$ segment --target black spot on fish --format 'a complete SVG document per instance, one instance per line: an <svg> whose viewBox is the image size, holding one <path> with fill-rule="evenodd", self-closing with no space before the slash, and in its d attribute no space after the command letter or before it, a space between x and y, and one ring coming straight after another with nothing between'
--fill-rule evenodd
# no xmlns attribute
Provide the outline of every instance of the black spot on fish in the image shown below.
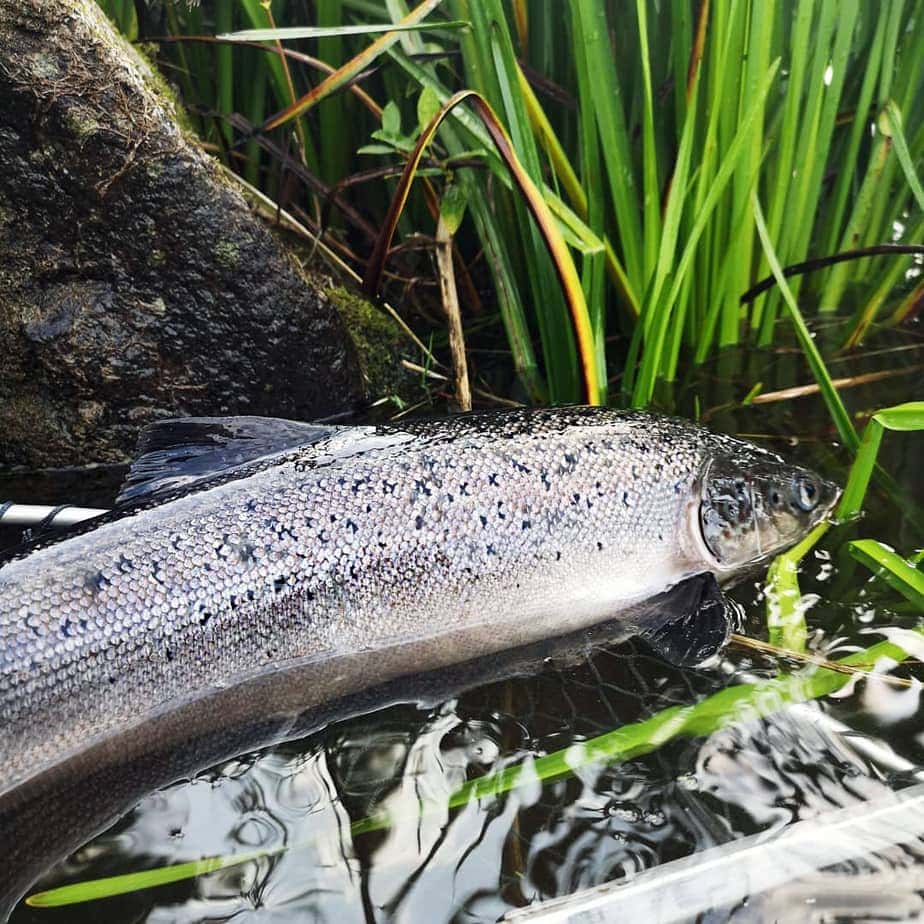
<svg viewBox="0 0 924 924"><path fill-rule="evenodd" d="M604 547L602 542L601 541L597 541L596 546L597 544L597 549L598 551L602 551Z"/></svg>
<svg viewBox="0 0 924 924"><path fill-rule="evenodd" d="M132 560L120 553L117 565L119 571L124 574L129 574L133 570L134 564Z"/></svg>
<svg viewBox="0 0 924 924"><path fill-rule="evenodd" d="M352 519L348 518L346 521L346 526L351 530L354 535L358 532L359 527Z"/></svg>
<svg viewBox="0 0 924 924"><path fill-rule="evenodd" d="M247 564L253 563L256 559L255 553L257 548L254 545L245 543L240 546L238 551L241 562Z"/></svg>
<svg viewBox="0 0 924 924"><path fill-rule="evenodd" d="M463 482L460 487L460 494L464 496L470 496L470 493L468 489L468 482Z"/></svg>
<svg viewBox="0 0 924 924"><path fill-rule="evenodd" d="M498 477L496 473L489 474L489 483L494 486L498 486Z"/></svg>
<svg viewBox="0 0 924 924"><path fill-rule="evenodd" d="M175 654L171 648L167 647L165 650L165 655L168 662L172 662L175 658Z"/></svg>
<svg viewBox="0 0 924 924"><path fill-rule="evenodd" d="M561 559L562 555L561 551L556 551L556 556L555 560L558 561L562 560Z"/></svg>
<svg viewBox="0 0 924 924"><path fill-rule="evenodd" d="M522 522L522 530L528 530L531 526L531 521L528 519L524 519Z"/></svg>
<svg viewBox="0 0 924 924"><path fill-rule="evenodd" d="M257 501L254 499L248 499L245 504L245 510L251 513L255 511L257 507Z"/></svg>
<svg viewBox="0 0 924 924"><path fill-rule="evenodd" d="M625 507L628 508L631 506L628 497L628 492L624 490L623 494L622 501Z"/></svg>
<svg viewBox="0 0 924 924"><path fill-rule="evenodd" d="M422 529L424 521L422 515L417 515L415 518L415 528L418 530Z"/></svg>
<svg viewBox="0 0 924 924"><path fill-rule="evenodd" d="M487 555L496 557L497 553L493 544L487 544L486 549Z"/></svg>
<svg viewBox="0 0 924 924"><path fill-rule="evenodd" d="M484 515L480 515L479 518L484 529L487 525L487 521L488 523L487 517Z"/></svg>
<svg viewBox="0 0 924 924"><path fill-rule="evenodd" d="M275 593L280 593L284 588L286 584L286 577L281 575L274 578L273 583L273 589Z"/></svg>
<svg viewBox="0 0 924 924"><path fill-rule="evenodd" d="M100 592L105 590L111 586L112 582L106 575L101 572L98 572L89 578L87 582L90 589L96 592Z"/></svg>
<svg viewBox="0 0 924 924"><path fill-rule="evenodd" d="M72 628L73 624L69 618L65 618L62 624L61 629L62 633L65 638L71 637L72 633Z"/></svg>

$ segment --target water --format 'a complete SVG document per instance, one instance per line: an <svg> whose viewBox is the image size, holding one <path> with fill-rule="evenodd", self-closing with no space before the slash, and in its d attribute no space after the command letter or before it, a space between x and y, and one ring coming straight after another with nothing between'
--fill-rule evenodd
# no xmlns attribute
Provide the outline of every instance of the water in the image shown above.
<svg viewBox="0 0 924 924"><path fill-rule="evenodd" d="M871 804L924 780L924 719L917 682L896 687L881 679L851 683L838 695L776 712L765 719L731 725L703 738L678 738L646 755L619 764L592 763L548 783L532 782L448 812L445 799L463 783L648 718L669 706L695 703L733 684L777 676L785 664L735 644L707 666L683 670L665 664L635 643L562 654L511 676L491 676L456 694L424 695L413 681L391 688L350 718L329 722L286 744L243 756L145 797L116 824L46 872L38 888L225 854L266 850L261 858L195 879L62 910L15 909L14 922L97 921L380 921L475 922L497 920L517 908L608 882L627 881L644 870L841 809ZM907 554L923 543L910 506L920 495L921 436L887 435L881 460L897 484L897 496L874 487L863 522L831 531L805 562L800 587L809 597L810 648L832 659L879 641L883 627L911 628L920 616L844 554L848 538L879 537ZM837 864L821 875L707 914L701 920L906 920L924 913L924 843L881 850ZM679 394L680 410L690 413L694 393L711 397L700 405L714 428L741 433L843 482L843 456L834 451L829 424L816 396L723 411L721 404L748 391L729 382L725 370L715 366ZM910 397L908 377L845 392L851 410L862 413ZM776 354L745 381L763 381L765 391L811 380L794 355ZM731 591L744 610L744 633L765 639L762 574ZM921 358L916 340L904 340L902 350L832 374L855 374L874 368L912 368ZM353 835L350 824L386 809L391 827ZM901 667L886 673L909 678L917 669ZM33 484L22 500L41 501ZM8 481L0 492L11 497L17 483Z"/></svg>

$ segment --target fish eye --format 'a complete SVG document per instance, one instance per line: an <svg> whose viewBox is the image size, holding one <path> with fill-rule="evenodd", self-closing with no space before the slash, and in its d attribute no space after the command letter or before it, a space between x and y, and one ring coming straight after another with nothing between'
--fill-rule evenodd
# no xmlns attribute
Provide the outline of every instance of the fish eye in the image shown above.
<svg viewBox="0 0 924 924"><path fill-rule="evenodd" d="M770 501L773 507L780 507L782 504L782 498L780 493L777 489L773 489L770 495Z"/></svg>
<svg viewBox="0 0 924 924"><path fill-rule="evenodd" d="M804 478L799 480L796 487L797 501L800 508L807 512L813 510L817 505L819 498L820 492L816 483L810 479Z"/></svg>

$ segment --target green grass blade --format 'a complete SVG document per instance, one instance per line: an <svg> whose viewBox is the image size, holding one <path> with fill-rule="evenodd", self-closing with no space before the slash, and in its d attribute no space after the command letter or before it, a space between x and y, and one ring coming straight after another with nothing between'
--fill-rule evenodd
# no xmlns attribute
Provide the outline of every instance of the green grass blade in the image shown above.
<svg viewBox="0 0 924 924"><path fill-rule="evenodd" d="M877 540L865 539L850 542L848 546L851 555L871 570L908 600L919 612L924 612L924 573Z"/></svg>
<svg viewBox="0 0 924 924"><path fill-rule="evenodd" d="M798 652L804 651L808 635L802 596L798 581L799 563L828 530L831 524L821 523L793 548L775 558L768 571L766 586L766 604L768 635L770 643L782 648Z"/></svg>
<svg viewBox="0 0 924 924"><path fill-rule="evenodd" d="M842 233L843 219L849 194L858 169L858 156L864 135L868 134L870 124L869 113L879 75L886 35L887 16L878 16L873 40L864 63L864 76L851 125L846 151L841 157L833 200L827 221L828 231L822 253L829 254L835 252Z"/></svg>
<svg viewBox="0 0 924 924"><path fill-rule="evenodd" d="M738 126L733 140L725 152L714 179L697 213L680 259L671 278L671 287L666 296L662 296L656 305L646 305L645 311L653 311L652 338L646 340L638 376L632 392L632 406L646 406L652 399L655 383L661 371L663 348L676 299L692 262L698 243L717 204L732 176L754 123L754 119L770 88L779 66L778 59L769 68L751 106ZM634 337L641 338L641 328L637 325Z"/></svg>
<svg viewBox="0 0 924 924"><path fill-rule="evenodd" d="M191 879L220 870L284 852L288 847L284 845L280 847L224 856L214 856L194 861L82 882L34 893L26 898L26 905L36 908L53 908L83 903Z"/></svg>
<svg viewBox="0 0 924 924"><path fill-rule="evenodd" d="M849 450L857 450L859 439L849 416L825 366L824 362L800 311L780 265L769 237L760 203L755 190L752 196L755 223L766 257L789 311L798 340L840 437Z"/></svg>
<svg viewBox="0 0 924 924"><path fill-rule="evenodd" d="M235 110L234 92L233 49L228 45L218 45L215 51L216 86L217 92L217 107L219 112L226 115L232 114ZM230 3L218 4L215 13L215 22L217 30L227 30L232 28L234 6ZM226 123L222 123L221 130L227 144L231 143L233 139L232 127Z"/></svg>
<svg viewBox="0 0 924 924"><path fill-rule="evenodd" d="M883 435L886 429L900 431L912 431L924 429L924 402L916 401L878 411L868 422L861 440L842 496L837 509L837 518L846 519L856 516L860 512L875 465Z"/></svg>
<svg viewBox="0 0 924 924"><path fill-rule="evenodd" d="M917 202L918 208L924 211L924 190L917 175L902 127L902 119L900 111L894 101L889 100L884 108L883 129L891 138L900 164Z"/></svg>
<svg viewBox="0 0 924 924"><path fill-rule="evenodd" d="M289 27L261 28L222 32L216 37L231 41L287 41L312 38L321 39L359 35L387 33L402 33L416 31L438 31L462 29L469 26L469 22L464 20L441 20L427 23L383 24L365 24L346 26Z"/></svg>
<svg viewBox="0 0 924 924"><path fill-rule="evenodd" d="M639 53L643 99L642 140L643 144L642 160L643 166L643 200L644 280L648 280L654 271L658 255L658 243L661 236L660 189L654 126L654 110L651 69L647 25L647 0L636 0L636 12L639 34Z"/></svg>
<svg viewBox="0 0 924 924"><path fill-rule="evenodd" d="M609 186L618 232L618 242L628 277L637 292L644 290L642 225L639 216L639 197L622 99L622 92L609 42L609 31L604 0L575 0L570 5L572 27L582 36L575 51L583 50L586 71L594 76L595 88L591 110L595 113Z"/></svg>

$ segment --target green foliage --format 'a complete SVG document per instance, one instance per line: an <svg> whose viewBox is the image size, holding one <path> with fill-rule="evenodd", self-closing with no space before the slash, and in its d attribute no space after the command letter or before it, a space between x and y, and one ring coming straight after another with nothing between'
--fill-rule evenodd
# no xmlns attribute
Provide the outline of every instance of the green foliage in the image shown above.
<svg viewBox="0 0 924 924"><path fill-rule="evenodd" d="M874 414L867 425L838 508L838 516L842 518L852 517L860 511L874 468L882 438L885 430L902 431L914 431L924 429L924 402L917 401L882 410Z"/></svg>
<svg viewBox="0 0 924 924"><path fill-rule="evenodd" d="M677 378L683 356L702 362L720 345L773 342L793 325L844 442L855 447L856 439L809 332L814 311L842 313L850 346L867 332L902 281L909 261L886 255L858 266L848 262L770 290L744 308L738 299L754 280L785 265L852 247L894 240L898 226L909 240L920 233L924 196L918 174L924 154L924 0L845 0L739 1L610 4L605 0L530 5L528 17L500 0L428 0L411 9L403 0L323 0L316 22L306 21L308 6L254 0L214 5L215 16L167 0L171 28L182 33L251 30L233 37L270 41L311 35L337 71L322 81L276 53L185 46L184 91L202 108L243 112L253 124L284 126L293 117L308 168L330 185L368 168L370 155L401 166L426 120L460 87L478 91L498 114L530 179L540 187L576 254L600 362L623 370L624 399L638 406L652 403L658 382ZM581 398L580 364L569 314L542 240L499 159L491 151L484 160L495 181L489 194L482 169L447 170L445 182L464 190L469 209L457 242L470 253L484 251L515 368L531 398L565 402ZM444 160L491 146L477 122L459 108L441 128L433 155ZM358 79L381 107L378 124L343 97L320 104L320 118L307 118L309 108ZM431 235L439 192L422 211L415 193L400 227ZM274 174L251 141L243 171L273 192ZM387 194L363 197L363 208L384 212ZM856 279L859 272L881 283L864 297ZM402 30L366 38L400 20ZM629 349L618 346L618 333L632 334ZM536 71L543 82L532 86L523 75ZM461 55L455 65L439 55Z"/></svg>
<svg viewBox="0 0 924 924"><path fill-rule="evenodd" d="M134 4L134 0L99 0L99 4L106 14L129 41L135 41L138 36L138 23L137 14Z"/></svg>
<svg viewBox="0 0 924 924"><path fill-rule="evenodd" d="M883 544L875 540L864 539L851 542L849 548L850 553L901 594L920 612L924 612L924 573Z"/></svg>

